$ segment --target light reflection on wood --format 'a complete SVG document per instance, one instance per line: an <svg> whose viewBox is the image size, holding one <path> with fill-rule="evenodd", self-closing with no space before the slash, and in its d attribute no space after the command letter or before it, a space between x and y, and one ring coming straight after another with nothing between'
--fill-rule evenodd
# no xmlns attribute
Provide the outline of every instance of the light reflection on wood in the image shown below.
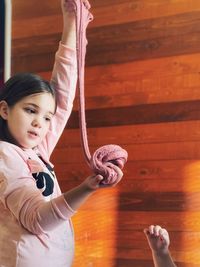
<svg viewBox="0 0 200 267"><path fill-rule="evenodd" d="M114 267L115 249L116 241L117 211L118 193L116 188L114 189L104 189L97 192L93 195L79 212L73 217L73 221L75 232L75 259L73 267L99 267L103 265L107 267Z"/></svg>
<svg viewBox="0 0 200 267"><path fill-rule="evenodd" d="M188 211L192 210L196 210L198 215L200 208L200 161L196 160L184 166L182 173L182 181L183 179L182 187L182 191L185 192L193 192L198 193L193 197L191 197L187 198L186 204L186 208ZM180 251L176 253L175 251L174 255L178 261L179 260L190 263L200 264L200 255L199 251L200 245L200 238L199 227L197 233L194 228L188 229L186 226L185 232L182 232L181 239L181 253ZM185 217L183 221L184 222L188 220L191 220L190 213L185 212ZM193 221L194 225L196 224L198 225L200 221L200 216L195 218L197 219Z"/></svg>

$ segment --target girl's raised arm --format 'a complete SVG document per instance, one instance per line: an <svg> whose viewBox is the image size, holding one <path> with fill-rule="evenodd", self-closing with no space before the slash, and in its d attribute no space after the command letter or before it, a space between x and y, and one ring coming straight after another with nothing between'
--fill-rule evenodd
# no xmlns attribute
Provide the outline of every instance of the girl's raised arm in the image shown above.
<svg viewBox="0 0 200 267"><path fill-rule="evenodd" d="M158 225L154 226L155 225L151 225L148 229L144 229L144 232L148 242L150 248L152 252L153 261L155 267L176 267L176 266L172 258L169 250L169 246L170 242L169 235L166 229L163 228Z"/></svg>
<svg viewBox="0 0 200 267"><path fill-rule="evenodd" d="M77 69L76 46L76 34L75 15L74 11L71 11L68 9L67 0L61 0L61 4L63 16L63 30L61 39L58 50L55 56L55 61L52 74L51 83L54 88L55 88L57 96L57 110L52 120L51 126L49 131L45 139L39 147L41 154L45 158L49 158L59 139L62 133L71 113L73 105L73 102L75 95L77 79Z"/></svg>

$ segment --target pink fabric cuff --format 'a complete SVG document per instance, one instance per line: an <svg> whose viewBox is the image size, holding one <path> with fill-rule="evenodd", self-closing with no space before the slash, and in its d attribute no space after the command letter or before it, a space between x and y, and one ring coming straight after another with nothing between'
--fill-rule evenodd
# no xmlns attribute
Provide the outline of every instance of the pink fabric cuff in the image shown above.
<svg viewBox="0 0 200 267"><path fill-rule="evenodd" d="M63 218L61 219L66 220L72 217L72 216L77 212L73 210L68 204L65 199L63 195L60 196L52 200L51 202L55 213L57 213L58 217Z"/></svg>
<svg viewBox="0 0 200 267"><path fill-rule="evenodd" d="M74 60L76 52L76 49L74 49L68 46L61 43L61 40L59 43L59 47L57 52L56 55L59 56L66 58L70 60Z"/></svg>

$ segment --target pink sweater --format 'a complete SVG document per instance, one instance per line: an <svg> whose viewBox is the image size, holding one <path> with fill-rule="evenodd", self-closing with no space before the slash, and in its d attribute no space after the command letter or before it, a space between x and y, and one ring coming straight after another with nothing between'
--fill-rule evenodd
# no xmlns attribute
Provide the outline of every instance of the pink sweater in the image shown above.
<svg viewBox="0 0 200 267"><path fill-rule="evenodd" d="M73 230L70 218L74 213L65 200L61 192L55 175L51 169L52 165L49 161L50 156L64 128L72 110L72 105L75 95L77 77L76 54L73 50L65 46L60 43L58 52L56 54L56 59L52 76L52 83L55 87L58 93L58 108L49 131L43 143L36 149L22 149L12 144L6 142L0 141L0 267L69 267L72 263L74 251L74 245ZM39 159L38 154L41 156Z"/></svg>

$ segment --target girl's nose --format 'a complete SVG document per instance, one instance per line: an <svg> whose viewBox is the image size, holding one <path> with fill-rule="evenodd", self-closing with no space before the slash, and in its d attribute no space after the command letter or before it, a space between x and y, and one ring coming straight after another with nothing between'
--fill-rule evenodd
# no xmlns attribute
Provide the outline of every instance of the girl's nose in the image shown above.
<svg viewBox="0 0 200 267"><path fill-rule="evenodd" d="M32 122L32 126L35 127L41 128L41 120L39 118L35 118Z"/></svg>

